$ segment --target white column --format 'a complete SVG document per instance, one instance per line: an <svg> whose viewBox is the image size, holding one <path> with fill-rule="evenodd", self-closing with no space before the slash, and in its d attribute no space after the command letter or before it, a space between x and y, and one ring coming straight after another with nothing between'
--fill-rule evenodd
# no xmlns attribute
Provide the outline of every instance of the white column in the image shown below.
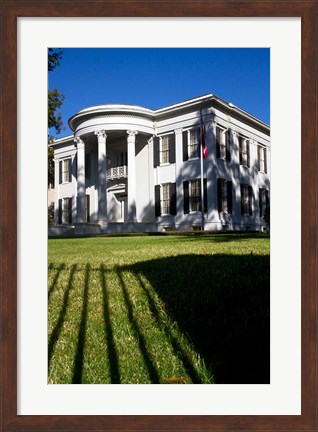
<svg viewBox="0 0 318 432"><path fill-rule="evenodd" d="M98 139L98 219L100 223L106 222L107 218L107 186L106 169L107 171L106 162L106 142L107 136L104 130L99 130L94 132Z"/></svg>
<svg viewBox="0 0 318 432"><path fill-rule="evenodd" d="M54 211L54 221L55 225L58 225L59 213L59 187L60 189L59 180L59 175L60 177L59 170L59 160L55 159L54 160L54 184L55 192Z"/></svg>
<svg viewBox="0 0 318 432"><path fill-rule="evenodd" d="M182 133L184 129L180 128L175 130L175 141L176 157L175 170L176 170L175 174L176 182L177 210L177 214L175 217L176 224L179 226L182 223L184 215L183 206L183 152L183 148Z"/></svg>
<svg viewBox="0 0 318 432"><path fill-rule="evenodd" d="M135 138L138 133L137 131L132 131L128 130L127 132L128 136L127 141L127 147L128 169L128 222L136 222L136 177L135 154Z"/></svg>
<svg viewBox="0 0 318 432"><path fill-rule="evenodd" d="M85 223L85 143L78 137L73 140L77 143L77 223Z"/></svg>

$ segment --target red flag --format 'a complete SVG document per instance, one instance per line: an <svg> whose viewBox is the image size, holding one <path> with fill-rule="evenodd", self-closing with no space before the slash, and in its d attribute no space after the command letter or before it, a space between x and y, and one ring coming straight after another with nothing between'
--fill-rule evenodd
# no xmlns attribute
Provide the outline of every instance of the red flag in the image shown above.
<svg viewBox="0 0 318 432"><path fill-rule="evenodd" d="M208 157L208 153L206 145L206 132L205 127L203 124L201 131L202 129L202 135L201 139L202 147L202 153L204 158L206 158Z"/></svg>

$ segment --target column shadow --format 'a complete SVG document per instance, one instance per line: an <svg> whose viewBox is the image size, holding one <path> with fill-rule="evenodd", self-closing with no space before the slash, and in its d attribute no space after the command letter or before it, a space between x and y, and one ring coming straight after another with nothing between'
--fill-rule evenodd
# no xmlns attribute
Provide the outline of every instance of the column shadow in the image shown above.
<svg viewBox="0 0 318 432"><path fill-rule="evenodd" d="M127 308L128 318L134 332L135 338L138 343L140 352L141 352L146 368L147 368L149 377L152 384L156 384L160 383L160 378L157 370L151 358L146 346L146 342L144 337L142 333L134 316L133 310L132 303L129 296L128 290L124 281L122 269L117 266L116 271L122 290L126 307Z"/></svg>
<svg viewBox="0 0 318 432"><path fill-rule="evenodd" d="M86 264L85 272L85 276L83 297L83 301L81 319L78 333L76 355L75 353L73 374L72 383L75 384L81 384L82 382L83 367L84 359L84 350L86 333L86 329L88 310L88 303L89 285L90 269L90 265Z"/></svg>
<svg viewBox="0 0 318 432"><path fill-rule="evenodd" d="M64 323L69 301L69 295L73 285L74 276L77 266L75 263L71 268L67 287L64 292L63 301L62 307L60 311L59 317L54 327L49 339L48 348L48 366L49 368L54 349L58 340ZM64 264L60 265L64 267Z"/></svg>
<svg viewBox="0 0 318 432"><path fill-rule="evenodd" d="M109 297L107 288L106 277L106 270L105 266L101 263L100 270L100 276L103 298L103 308L105 328L105 335L107 347L107 352L110 370L110 376L112 384L120 384L120 375L118 357L112 327L110 316L110 312Z"/></svg>

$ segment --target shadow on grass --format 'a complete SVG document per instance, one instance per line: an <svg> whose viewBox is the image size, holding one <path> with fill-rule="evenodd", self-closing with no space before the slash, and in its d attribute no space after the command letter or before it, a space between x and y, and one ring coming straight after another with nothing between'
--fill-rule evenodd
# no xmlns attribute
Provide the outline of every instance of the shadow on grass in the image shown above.
<svg viewBox="0 0 318 432"><path fill-rule="evenodd" d="M143 358L146 367L148 372L149 378L152 384L156 384L160 383L160 378L157 370L148 352L147 347L146 340L140 329L136 319L135 320L132 303L129 294L129 290L125 283L121 269L117 268L116 272L121 286L127 311L129 321L132 327L136 341L138 342L140 352Z"/></svg>
<svg viewBox="0 0 318 432"><path fill-rule="evenodd" d="M107 350L110 372L110 378L112 384L120 384L120 375L118 359L117 351L113 333L111 320L110 315L110 310L109 299L106 280L107 271L103 263L100 268L100 277L103 296L103 312L104 316L105 330Z"/></svg>
<svg viewBox="0 0 318 432"><path fill-rule="evenodd" d="M202 357L218 384L261 384L270 383L270 256L242 255L184 255L148 261L128 266L121 267L119 271L129 271L137 275L145 276L164 303L167 311L178 324L181 330L186 333ZM130 319L134 322L130 308L127 291L121 278ZM152 310L154 317L156 312Z"/></svg>
<svg viewBox="0 0 318 432"><path fill-rule="evenodd" d="M54 351L54 349L58 340L65 320L65 316L67 311L69 299L69 295L72 288L73 284L74 275L76 270L76 264L71 267L67 288L64 293L63 299L63 303L60 312L59 317L54 327L49 339L48 348L48 366L50 366L51 359ZM61 264L60 269L64 268L64 264Z"/></svg>
<svg viewBox="0 0 318 432"><path fill-rule="evenodd" d="M74 368L72 382L74 384L82 384L82 377L84 358L84 350L86 333L87 319L88 303L89 285L90 269L90 265L86 263L85 274L84 289L83 296L83 300L81 318L78 334L77 343L77 347L74 362Z"/></svg>

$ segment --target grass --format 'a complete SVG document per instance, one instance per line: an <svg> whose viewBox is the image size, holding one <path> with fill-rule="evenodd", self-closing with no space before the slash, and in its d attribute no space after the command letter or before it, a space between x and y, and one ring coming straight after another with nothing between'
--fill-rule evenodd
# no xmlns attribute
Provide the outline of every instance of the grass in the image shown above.
<svg viewBox="0 0 318 432"><path fill-rule="evenodd" d="M49 239L48 330L49 383L163 383L168 384L197 383L269 383L269 237L262 234L223 234L187 235L174 234L165 236L121 236L72 239Z"/></svg>

